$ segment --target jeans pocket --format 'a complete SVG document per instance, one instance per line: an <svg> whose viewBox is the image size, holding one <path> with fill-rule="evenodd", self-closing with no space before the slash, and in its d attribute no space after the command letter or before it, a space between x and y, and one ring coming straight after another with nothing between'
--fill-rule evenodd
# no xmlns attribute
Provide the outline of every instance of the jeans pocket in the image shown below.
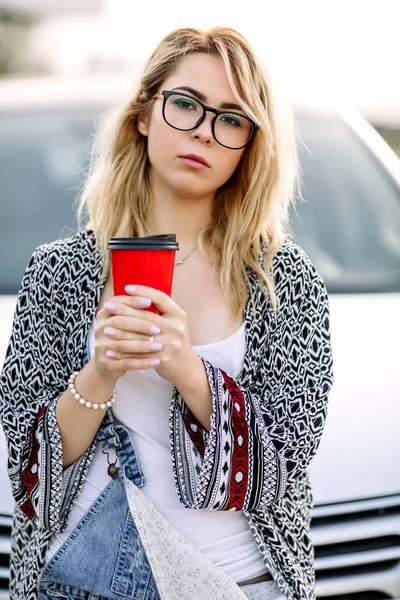
<svg viewBox="0 0 400 600"><path fill-rule="evenodd" d="M49 589L45 591L39 591L39 600L106 600L106 599L96 594L89 593L82 590L69 591L61 589L58 585L56 589Z"/></svg>
<svg viewBox="0 0 400 600"><path fill-rule="evenodd" d="M130 512L128 511L123 534L121 538L111 589L114 593L133 597L137 600L159 600L158 590L145 552L141 542L140 537Z"/></svg>
<svg viewBox="0 0 400 600"><path fill-rule="evenodd" d="M40 591L39 594L39 600L72 600L72 597L68 594L69 595L53 590L49 591Z"/></svg>

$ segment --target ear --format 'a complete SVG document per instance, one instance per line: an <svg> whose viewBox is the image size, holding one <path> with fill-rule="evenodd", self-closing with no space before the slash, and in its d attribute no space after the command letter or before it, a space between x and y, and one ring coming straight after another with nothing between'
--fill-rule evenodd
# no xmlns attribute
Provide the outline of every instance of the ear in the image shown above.
<svg viewBox="0 0 400 600"><path fill-rule="evenodd" d="M138 129L140 133L144 136L148 136L148 132L147 117L144 116L140 118L138 122Z"/></svg>

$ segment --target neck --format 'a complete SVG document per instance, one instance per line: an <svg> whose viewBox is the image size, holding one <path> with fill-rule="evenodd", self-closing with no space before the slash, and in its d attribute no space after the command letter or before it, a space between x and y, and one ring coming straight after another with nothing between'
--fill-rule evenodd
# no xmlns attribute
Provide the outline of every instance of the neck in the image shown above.
<svg viewBox="0 0 400 600"><path fill-rule="evenodd" d="M202 197L197 196L192 198L185 196L179 196L167 190L158 191L156 186L152 186L152 195L149 208L148 217L148 224L151 235L167 233L175 233L182 254L186 253L196 246L199 232L210 223L212 214L213 200L214 195L209 195Z"/></svg>

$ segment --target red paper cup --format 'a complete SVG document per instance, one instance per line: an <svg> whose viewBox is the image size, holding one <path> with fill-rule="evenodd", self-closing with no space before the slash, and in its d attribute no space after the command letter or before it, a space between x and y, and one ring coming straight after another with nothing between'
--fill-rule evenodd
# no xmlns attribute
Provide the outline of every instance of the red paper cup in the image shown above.
<svg viewBox="0 0 400 600"><path fill-rule="evenodd" d="M111 256L112 275L114 295L128 295L125 290L125 286L131 284L143 285L157 289L171 296L175 256L175 252L180 249L174 233L140 238L111 238L108 246ZM159 311L152 305L148 310L159 314Z"/></svg>

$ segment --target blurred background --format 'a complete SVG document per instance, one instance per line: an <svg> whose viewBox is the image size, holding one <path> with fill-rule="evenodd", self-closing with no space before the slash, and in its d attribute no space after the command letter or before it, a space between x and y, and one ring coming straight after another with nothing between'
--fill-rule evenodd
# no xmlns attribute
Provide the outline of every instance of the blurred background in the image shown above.
<svg viewBox="0 0 400 600"><path fill-rule="evenodd" d="M265 1L261 4L255 0L244 3L237 0L226 3L209 0L187 3L177 0L136 3L131 0L0 0L0 77L45 75L63 75L67 76L124 73L133 78L162 35L177 27L189 25L207 28L217 24L232 26L247 36L277 80L291 91L324 94L351 102L360 109L396 150L400 154L400 78L398 73L400 6L399 0L339 0Z"/></svg>
<svg viewBox="0 0 400 600"><path fill-rule="evenodd" d="M299 156L303 172L303 202L298 202L289 215L292 235L305 250L324 279L329 293L335 377L324 436L310 470L315 502L312 525L317 576L317 597L326 600L400 600L400 401L400 378L398 340L400 336L400 105L399 48L400 0L249 0L244 1L193 0L189 3L175 0L0 0L0 364L5 354L18 290L29 257L38 245L69 234L76 229L75 206L86 173L99 115L137 85L143 64L163 35L178 27L226 25L237 29L247 37L271 75L282 103L292 103L299 142ZM7 600L9 542L13 505L6 473L7 452L4 439L0 434L0 600Z"/></svg>

